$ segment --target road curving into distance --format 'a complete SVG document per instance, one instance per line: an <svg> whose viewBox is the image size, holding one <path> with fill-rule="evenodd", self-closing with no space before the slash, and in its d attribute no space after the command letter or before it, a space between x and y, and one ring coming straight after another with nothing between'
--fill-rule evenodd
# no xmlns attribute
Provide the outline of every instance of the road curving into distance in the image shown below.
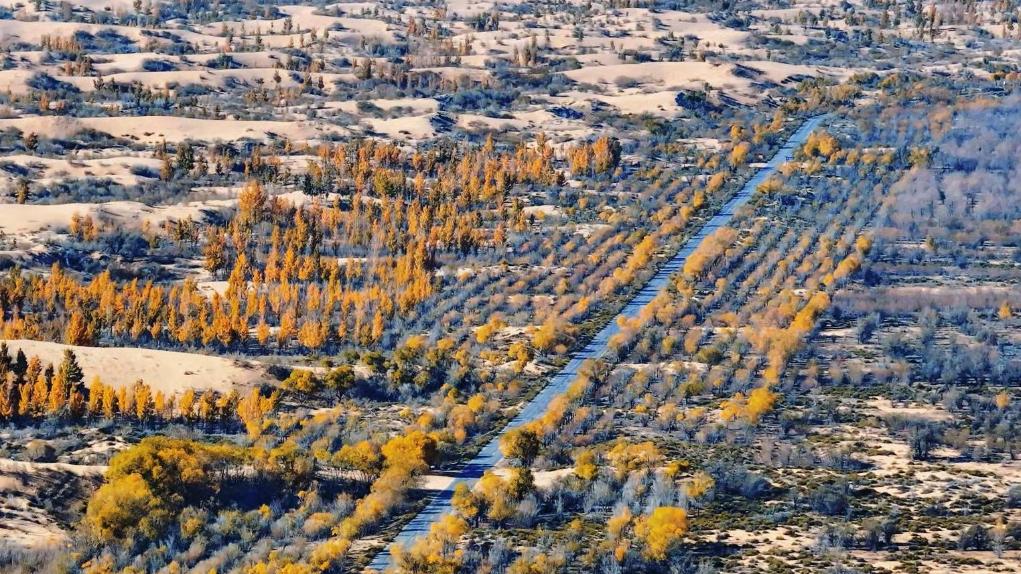
<svg viewBox="0 0 1021 574"><path fill-rule="evenodd" d="M487 443L475 457L465 464L445 488L435 492L427 506L403 527L392 542L408 546L419 537L428 533L431 525L444 515L452 512L451 500L455 487L462 482L472 487L485 471L492 469L502 458L499 448L500 438L509 431L533 421L542 416L553 398L564 393L577 375L584 360L600 358L607 352L609 339L619 331L618 318L633 319L668 284L670 276L681 269L689 256L714 231L729 224L738 209L752 198L758 186L763 182L781 165L792 159L795 148L805 142L807 138L828 116L820 115L805 121L768 163L749 179L734 197L694 235L687 240L676 254L659 268L654 276L636 293L619 314L606 324L586 346L573 354L571 359L549 382L499 433ZM381 572L392 566L392 555L388 547L376 555L368 567Z"/></svg>

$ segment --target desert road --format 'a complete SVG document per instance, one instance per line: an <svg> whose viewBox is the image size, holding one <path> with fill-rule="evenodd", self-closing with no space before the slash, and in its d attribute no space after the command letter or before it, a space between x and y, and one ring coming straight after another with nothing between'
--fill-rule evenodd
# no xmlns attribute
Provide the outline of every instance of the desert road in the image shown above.
<svg viewBox="0 0 1021 574"><path fill-rule="evenodd" d="M499 448L500 438L510 430L533 421L542 416L551 400L558 395L564 393L578 374L584 360L600 358L607 351L609 339L619 331L618 318L634 318L668 283L670 276L681 269L689 256L714 231L729 224L738 208L753 198L758 186L780 166L791 159L795 149L828 117L823 115L811 118L804 122L767 164L748 180L737 194L695 234L687 240L678 252L658 269L656 274L640 289L614 319L608 322L586 346L574 353L570 361L549 382L476 456L465 465L444 489L436 492L426 508L405 525L392 542L407 546L419 537L427 533L434 522L452 511L451 500L455 487L462 483L472 486L486 471L494 467L502 458ZM368 567L382 572L392 565L392 556L389 548L380 551Z"/></svg>

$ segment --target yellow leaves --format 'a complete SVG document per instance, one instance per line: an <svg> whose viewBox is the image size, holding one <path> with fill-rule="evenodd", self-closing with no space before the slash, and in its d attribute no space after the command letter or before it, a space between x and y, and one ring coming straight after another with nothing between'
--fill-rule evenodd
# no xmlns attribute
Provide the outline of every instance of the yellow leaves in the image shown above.
<svg viewBox="0 0 1021 574"><path fill-rule="evenodd" d="M742 417L746 409L746 400L743 393L738 392L730 399L724 400L721 404L721 417L723 421L732 421Z"/></svg>
<svg viewBox="0 0 1021 574"><path fill-rule="evenodd" d="M810 332L814 327L816 318L824 312L829 307L830 301L829 296L823 291L817 291L810 297L808 301L798 312L792 321L789 329L795 337L802 337Z"/></svg>
<svg viewBox="0 0 1021 574"><path fill-rule="evenodd" d="M547 574L563 571L565 564L563 555L555 555L551 556L544 553L540 553L526 552L511 563L507 570L507 574Z"/></svg>
<svg viewBox="0 0 1021 574"><path fill-rule="evenodd" d="M522 464L527 466L532 462L539 453L542 445L536 432L530 428L520 427L511 430L504 434L500 439L500 450L504 457L520 460Z"/></svg>
<svg viewBox="0 0 1021 574"><path fill-rule="evenodd" d="M741 392L736 393L731 399L725 400L721 403L721 418L725 421L731 421L739 419L743 419L752 424L757 423L763 415L771 410L778 397L768 386L763 385L752 390L747 397Z"/></svg>
<svg viewBox="0 0 1021 574"><path fill-rule="evenodd" d="M468 526L465 521L453 515L445 515L430 528L430 535L434 537L444 544L451 544L468 532Z"/></svg>
<svg viewBox="0 0 1021 574"><path fill-rule="evenodd" d="M208 513L202 510L196 509L193 507L189 507L183 510L178 520L179 522L181 535L186 539L190 539L201 532L205 525L208 519Z"/></svg>
<svg viewBox="0 0 1021 574"><path fill-rule="evenodd" d="M405 435L400 435L391 439L382 447L381 452L388 468L403 468L415 473L426 470L436 456L436 441L421 431L414 431Z"/></svg>
<svg viewBox="0 0 1021 574"><path fill-rule="evenodd" d="M315 538L327 532L335 523L336 519L332 512L315 512L308 516L302 526L302 531L305 536Z"/></svg>
<svg viewBox="0 0 1021 574"><path fill-rule="evenodd" d="M332 459L333 463L345 469L362 473L364 478L370 479L378 475L382 468L382 459L380 448L374 443L367 441L361 441L354 444L344 444L340 450L333 455Z"/></svg>
<svg viewBox="0 0 1021 574"><path fill-rule="evenodd" d="M414 476L425 471L436 455L436 440L418 429L407 434L393 437L380 449L386 468L373 483L370 493L357 504L354 512L334 529L334 533L344 539L350 540L357 536L369 525L381 520L412 484ZM360 444L345 452L340 458L361 469L375 467L375 455L373 446Z"/></svg>
<svg viewBox="0 0 1021 574"><path fill-rule="evenodd" d="M783 181L779 178L774 176L767 179L758 185L755 192L762 194L767 195L775 194L783 189Z"/></svg>
<svg viewBox="0 0 1021 574"><path fill-rule="evenodd" d="M514 509L512 505L511 488L507 481L488 470L479 481L477 485L479 500L485 504L485 513L487 518L497 523L501 523L514 515Z"/></svg>
<svg viewBox="0 0 1021 574"><path fill-rule="evenodd" d="M577 453L575 460L574 473L580 478L586 481L592 481L598 474L598 467L596 463L596 457L594 452L585 448Z"/></svg>
<svg viewBox="0 0 1021 574"><path fill-rule="evenodd" d="M855 249L860 253L864 255L870 252L873 244L873 240L871 236L867 234L862 234L857 237L855 241Z"/></svg>
<svg viewBox="0 0 1021 574"><path fill-rule="evenodd" d="M99 229L90 215L81 216L76 212L72 214L69 226L70 234L79 240L92 241L97 238Z"/></svg>
<svg viewBox="0 0 1021 574"><path fill-rule="evenodd" d="M648 516L639 517L635 525L635 534L643 544L643 555L650 560L663 561L677 545L686 533L688 528L687 514L684 509L676 507L658 507Z"/></svg>
<svg viewBox="0 0 1021 574"><path fill-rule="evenodd" d="M706 200L706 195L704 191L698 189L693 195L690 207L693 210L697 210L701 209L704 205ZM683 218L686 219L690 217L690 214Z"/></svg>
<svg viewBox="0 0 1021 574"><path fill-rule="evenodd" d="M460 515L466 519L473 520L478 517L481 511L479 502L470 489L465 483L460 483L455 486L451 501L452 508Z"/></svg>
<svg viewBox="0 0 1021 574"><path fill-rule="evenodd" d="M528 494L534 491L535 487L534 482L534 477L530 469L526 467L512 467L509 471L509 475L506 481L509 495L515 500L521 500Z"/></svg>
<svg viewBox="0 0 1021 574"><path fill-rule="evenodd" d="M1009 302L1005 301L998 307L997 315L1000 320L1005 320L1010 319L1013 315L1013 310Z"/></svg>
<svg viewBox="0 0 1021 574"><path fill-rule="evenodd" d="M107 483L90 499L86 513L86 523L101 537L121 539L136 531L149 538L157 536L173 514L188 503L203 500L217 492L219 487L218 476L213 469L223 470L240 463L245 454L236 447L203 444L188 440L163 437L148 437L137 445L114 456L107 472Z"/></svg>
<svg viewBox="0 0 1021 574"><path fill-rule="evenodd" d="M748 153L750 152L751 146L748 142L744 142L742 141L735 145L731 151L729 158L730 163L734 166L742 166L747 160Z"/></svg>
<svg viewBox="0 0 1021 574"><path fill-rule="evenodd" d="M527 344L519 341L511 344L508 350L508 358L514 361L514 369L516 373L521 373L533 357L533 353Z"/></svg>
<svg viewBox="0 0 1021 574"><path fill-rule="evenodd" d="M690 463L686 460L676 460L671 462L670 462L664 470L665 475L670 478L675 478L682 472L686 470L690 467Z"/></svg>
<svg viewBox="0 0 1021 574"><path fill-rule="evenodd" d="M327 540L314 548L309 559L309 566L287 563L279 570L280 574L305 574L313 571L318 572L326 572L334 569L340 564L342 559L351 546L351 542L344 538L335 537Z"/></svg>
<svg viewBox="0 0 1021 574"><path fill-rule="evenodd" d="M545 354L556 349L559 353L558 346L569 344L573 339L576 329L573 325L563 320L555 318L551 318L546 321L537 329L532 334L532 346Z"/></svg>
<svg viewBox="0 0 1021 574"><path fill-rule="evenodd" d="M626 529L632 524L633 516L626 506L623 510L609 518L606 526L609 537L613 540L617 540L624 534Z"/></svg>
<svg viewBox="0 0 1021 574"><path fill-rule="evenodd" d="M777 399L777 394L771 391L770 387L764 386L760 386L751 391L748 397L747 408L747 419L753 424L758 422L761 417L772 409Z"/></svg>
<svg viewBox="0 0 1021 574"><path fill-rule="evenodd" d="M482 393L478 393L469 398L466 404L469 410L473 413L478 414L482 413L486 406L486 398Z"/></svg>
<svg viewBox="0 0 1021 574"><path fill-rule="evenodd" d="M307 369L294 369L287 378L280 384L284 389L291 390L305 394L311 394L317 391L320 386L320 381L312 371Z"/></svg>
<svg viewBox="0 0 1021 574"><path fill-rule="evenodd" d="M711 176L706 185L706 193L711 194L718 192L722 188L726 181L727 176L727 172L718 172Z"/></svg>
<svg viewBox="0 0 1021 574"><path fill-rule="evenodd" d="M491 339L493 335L497 333L504 328L506 324L499 315L493 315L488 322L478 328L475 334L477 343L484 344Z"/></svg>
<svg viewBox="0 0 1021 574"><path fill-rule="evenodd" d="M633 444L622 441L616 444L606 455L608 459L620 475L642 468L651 468L662 462L664 457L658 448L651 442L645 442Z"/></svg>
<svg viewBox="0 0 1021 574"><path fill-rule="evenodd" d="M837 139L825 131L817 130L808 136L801 149L802 155L809 158L820 157L829 159L840 150L840 145Z"/></svg>
<svg viewBox="0 0 1021 574"><path fill-rule="evenodd" d="M697 351L703 335L702 329L698 328L693 328L688 330L684 338L683 345L685 353L689 355L694 355Z"/></svg>
<svg viewBox="0 0 1021 574"><path fill-rule="evenodd" d="M257 223L261 218L266 207L268 196L260 183L256 180L250 180L245 186L239 195L238 202L238 221L244 224L249 224Z"/></svg>
<svg viewBox="0 0 1021 574"><path fill-rule="evenodd" d="M695 277L700 277L707 269L712 264L737 240L738 235L737 231L729 227L722 227L705 239L685 261L683 268L684 275L690 278Z"/></svg>
<svg viewBox="0 0 1021 574"><path fill-rule="evenodd" d="M698 471L685 486L685 493L688 498L694 499L698 499L710 492L715 486L715 480L707 473L703 471Z"/></svg>
<svg viewBox="0 0 1021 574"><path fill-rule="evenodd" d="M159 531L160 523L168 517L166 511L159 511L160 504L141 475L131 474L117 480L109 482L101 487L91 498L86 512L85 523L100 537L108 540L123 539L137 529L146 536L155 536Z"/></svg>
<svg viewBox="0 0 1021 574"><path fill-rule="evenodd" d="M1002 391L994 396L994 402L998 409L1003 410L1009 406L1011 402L1011 398L1010 394L1006 391Z"/></svg>
<svg viewBox="0 0 1021 574"><path fill-rule="evenodd" d="M909 164L913 167L924 167L928 166L931 160L931 153L929 149L924 147L912 147L909 153Z"/></svg>
<svg viewBox="0 0 1021 574"><path fill-rule="evenodd" d="M832 273L832 280L824 282L829 285L834 281L839 281L851 275L861 267L861 256L857 253L852 253L843 259Z"/></svg>

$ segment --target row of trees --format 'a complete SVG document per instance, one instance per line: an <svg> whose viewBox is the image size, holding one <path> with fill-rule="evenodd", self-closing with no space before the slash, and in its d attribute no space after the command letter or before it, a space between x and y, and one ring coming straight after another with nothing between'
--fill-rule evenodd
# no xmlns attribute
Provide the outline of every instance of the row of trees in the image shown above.
<svg viewBox="0 0 1021 574"><path fill-rule="evenodd" d="M611 342L620 361L646 362L652 349L634 343L646 337L663 341L662 357L669 359L682 351L696 361L705 363L710 372L691 369L670 377L647 369L636 372L590 361L566 393L554 399L541 419L507 434L501 444L504 455L520 464L500 488L492 488L501 478L485 476L473 492L459 487L454 500L460 517L468 526L499 525L522 515L521 499L493 494L513 492L512 484L527 483L527 467L540 456L546 465L562 459L564 452L576 445L596 443L596 448L577 451L574 480L595 481L604 476L600 464L613 466L618 481L661 467L666 461L653 443L617 443L604 449L598 442L614 435L622 425L621 416L647 424L657 419L660 430L693 429L710 436L709 428L724 429L733 424L754 425L774 409L780 398L777 388L792 357L803 346L830 303L829 292L856 270L872 245L860 232L869 215L861 212L860 199L846 189L816 201L831 202L833 219L816 230L809 224L800 230L807 238L775 252L777 261L765 260L761 254L777 249L774 242L799 229L784 230L778 220L798 222L798 215L818 210L818 204L776 203L767 195L758 196L756 207L702 246L697 262L675 277L676 290L657 297L638 317L623 321L621 334ZM643 512L617 511L609 520L604 548L614 562L635 566L639 558L655 565L673 555L684 535L691 506L715 489L716 477L700 470L683 482L684 505L665 497L645 505ZM795 294L792 288L769 289L774 284L783 286L789 277L791 283L812 286L809 291ZM409 565L422 561L414 554L436 548L424 542L422 547L410 549ZM685 474L678 465L669 465L664 475ZM670 332L675 343L667 344L664 331ZM717 416L709 416L713 404L718 405ZM605 495L612 505L614 493ZM711 329L714 324L732 327Z"/></svg>

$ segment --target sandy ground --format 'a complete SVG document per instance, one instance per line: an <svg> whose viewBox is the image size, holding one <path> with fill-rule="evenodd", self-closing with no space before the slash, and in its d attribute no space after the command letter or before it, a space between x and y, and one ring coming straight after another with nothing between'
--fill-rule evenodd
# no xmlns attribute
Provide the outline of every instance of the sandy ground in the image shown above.
<svg viewBox="0 0 1021 574"><path fill-rule="evenodd" d="M38 175L31 178L34 184L44 185L63 180L93 178L108 179L125 186L135 185L145 178L135 174L132 170L147 169L149 173L158 174L163 162L157 159L149 157L121 156L87 159L63 159L47 158L21 154L0 157L0 165L7 163L39 170ZM13 182L17 177L7 177L0 172L0 182L4 181Z"/></svg>
<svg viewBox="0 0 1021 574"><path fill-rule="evenodd" d="M757 86L764 82L780 84L793 77L826 75L842 77L851 74L854 70L842 69L831 69L773 62L747 61L740 64L747 72L742 71L737 64L716 64L708 62L686 61L682 62L653 62L599 66L591 66L565 72L566 76L579 83L618 87L618 95L627 94L623 88L635 84L641 85L646 91L658 88L689 89L700 89L707 85L715 89L721 89L741 99L752 101L762 97L762 90ZM636 113L631 110L623 109L628 113Z"/></svg>
<svg viewBox="0 0 1021 574"><path fill-rule="evenodd" d="M38 463L0 459L0 540L16 548L43 549L65 544L68 539L67 529L74 518L71 508L82 503L87 495L100 481L107 467L96 465L77 465L58 463Z"/></svg>
<svg viewBox="0 0 1021 574"><path fill-rule="evenodd" d="M114 223L119 227L136 228L146 221L151 225L157 226L166 221L178 221L186 219L201 220L206 214L232 208L237 204L236 194L239 189L229 189L226 194L234 197L184 202L177 204L158 206L150 206L136 201L116 201L100 203L34 204L0 204L0 231L10 236L24 236L44 231L63 232L68 228L72 217L76 214L82 217L89 216L98 222ZM310 198L298 191L273 195L296 205L304 204Z"/></svg>
<svg viewBox="0 0 1021 574"><path fill-rule="evenodd" d="M297 141L316 140L331 134L344 134L347 130L327 124L302 121L259 121L186 118L167 116L75 118L57 116L29 116L17 118L0 119L0 129L16 128L25 133L34 133L49 137L67 137L91 129L118 137L155 144L161 141L176 142L187 140L223 141L244 139L263 140L273 137L286 138Z"/></svg>
<svg viewBox="0 0 1021 574"><path fill-rule="evenodd" d="M20 348L29 356L37 355L45 362L60 363L64 349L73 349L88 381L94 375L99 375L105 384L117 386L130 385L139 379L143 380L155 390L170 394L190 388L201 390L212 389L223 392L228 391L237 386L252 385L263 379L265 373L263 367L255 363L197 354L126 347L107 348L72 346L57 343L22 340L6 341L12 352Z"/></svg>

